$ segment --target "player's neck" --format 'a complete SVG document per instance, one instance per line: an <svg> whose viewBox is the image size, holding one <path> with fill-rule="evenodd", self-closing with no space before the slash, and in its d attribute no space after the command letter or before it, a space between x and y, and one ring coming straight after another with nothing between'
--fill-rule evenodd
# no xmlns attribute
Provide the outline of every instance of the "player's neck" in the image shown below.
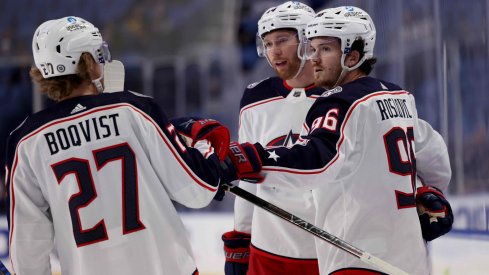
<svg viewBox="0 0 489 275"><path fill-rule="evenodd" d="M343 80L340 85L351 82L367 75L359 69L356 69L346 74Z"/></svg>
<svg viewBox="0 0 489 275"><path fill-rule="evenodd" d="M97 89L95 87L92 83L88 82L85 82L73 90L71 94L61 100L82 96L93 95L97 95L98 93Z"/></svg>

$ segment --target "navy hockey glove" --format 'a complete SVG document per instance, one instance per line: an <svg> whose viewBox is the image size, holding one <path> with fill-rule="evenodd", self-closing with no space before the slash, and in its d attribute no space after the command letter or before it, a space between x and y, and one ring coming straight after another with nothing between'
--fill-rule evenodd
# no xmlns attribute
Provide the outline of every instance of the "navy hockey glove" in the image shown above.
<svg viewBox="0 0 489 275"><path fill-rule="evenodd" d="M229 148L227 157L222 165L222 182L231 182L238 179L253 183L261 183L264 178L260 173L261 171L262 165L259 152L265 152L259 142L254 145L248 142L244 143L231 142Z"/></svg>
<svg viewBox="0 0 489 275"><path fill-rule="evenodd" d="M214 199L212 200L221 201L223 200L225 195L225 191L221 186L220 184L219 187L216 193L213 198Z"/></svg>
<svg viewBox="0 0 489 275"><path fill-rule="evenodd" d="M428 186L417 188L416 197L416 204L422 230L423 238L427 241L431 241L447 233L451 230L454 219L453 213L449 203L445 198L441 191L433 187Z"/></svg>
<svg viewBox="0 0 489 275"><path fill-rule="evenodd" d="M246 233L235 231L231 231L223 234L222 239L224 243L225 260L225 275L246 275L248 269L250 253L250 247L251 235Z"/></svg>
<svg viewBox="0 0 489 275"><path fill-rule="evenodd" d="M227 154L230 142L230 134L227 128L219 122L213 119L204 119L193 117L184 117L180 118L176 118L169 120L175 127L179 134L183 136L188 146L193 147L198 140L208 140L211 144L220 160L223 161Z"/></svg>

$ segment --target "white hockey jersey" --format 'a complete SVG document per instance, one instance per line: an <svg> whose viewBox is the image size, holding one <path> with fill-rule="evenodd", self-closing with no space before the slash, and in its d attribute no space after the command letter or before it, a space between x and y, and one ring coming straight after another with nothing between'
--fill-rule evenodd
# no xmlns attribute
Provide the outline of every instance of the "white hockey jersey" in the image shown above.
<svg viewBox="0 0 489 275"><path fill-rule="evenodd" d="M9 222L10 233L9 240L11 261L15 272L21 275L51 275L49 254L56 245L63 275L110 274L169 274L193 274L197 271L185 229L171 201L175 201L192 208L204 207L212 200L219 182L218 157L212 153L206 160L199 150L185 146L176 134L173 125L168 122L166 116L152 99L129 92L122 92L67 99L30 117L10 135L7 152L8 184L10 205ZM209 146L201 150L213 150Z"/></svg>
<svg viewBox="0 0 489 275"><path fill-rule="evenodd" d="M307 135L301 137L302 143L289 148L283 147L266 150L270 157L263 160L266 177L265 185L270 188L313 189L316 208L315 225L361 249L366 251L412 274L426 275L431 272L427 248L423 240L414 198L417 161L429 184L445 190L451 175L446 147L441 138L427 123L418 119L414 98L411 94L393 84L369 77L364 77L324 93L313 105L307 115L304 131ZM377 270L323 240L316 240L320 272L326 274L345 269Z"/></svg>
<svg viewBox="0 0 489 275"><path fill-rule="evenodd" d="M239 137L239 142L258 142L269 148L280 146L292 146L298 138L307 112L315 100L324 90L311 85L305 88L291 88L281 79L276 76L248 86L243 95L241 102ZM313 236L257 207L237 197L235 203L235 230L242 232L251 233L251 241L253 246L265 252L290 258L305 259L317 259ZM314 208L311 190L289 190L276 186L271 188L265 180L264 184L255 185L240 181L240 187L249 191L272 203L281 207L310 222L314 220Z"/></svg>

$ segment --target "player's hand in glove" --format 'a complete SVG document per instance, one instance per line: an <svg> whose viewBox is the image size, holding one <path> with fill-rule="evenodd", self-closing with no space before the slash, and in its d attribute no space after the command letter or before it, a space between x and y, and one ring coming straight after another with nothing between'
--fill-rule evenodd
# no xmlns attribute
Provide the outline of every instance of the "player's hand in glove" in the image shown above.
<svg viewBox="0 0 489 275"><path fill-rule="evenodd" d="M449 203L445 198L442 192L433 187L427 186L417 188L416 196L416 204L424 239L428 241L431 241L447 233L451 230L454 219L453 213Z"/></svg>
<svg viewBox="0 0 489 275"><path fill-rule="evenodd" d="M221 180L224 182L230 182L238 179L253 183L261 183L264 178L260 173L262 168L262 163L260 157L265 152L262 146L258 143L252 144L247 142L243 143L231 142L229 148L228 154L221 166L223 167ZM262 151L262 154L258 153Z"/></svg>
<svg viewBox="0 0 489 275"><path fill-rule="evenodd" d="M221 185L220 184L216 193L213 198L213 200L219 201L223 201L225 194L226 191L223 189Z"/></svg>
<svg viewBox="0 0 489 275"><path fill-rule="evenodd" d="M227 156L230 142L230 134L227 128L219 122L213 119L205 119L193 117L183 117L181 118L175 118L170 121L175 127L178 132L185 140L187 146L194 147L195 143L200 140L208 140L221 161Z"/></svg>
<svg viewBox="0 0 489 275"><path fill-rule="evenodd" d="M231 231L223 234L222 239L224 243L225 258L225 275L246 275L248 269L250 253L250 247L251 235L246 233L235 231Z"/></svg>

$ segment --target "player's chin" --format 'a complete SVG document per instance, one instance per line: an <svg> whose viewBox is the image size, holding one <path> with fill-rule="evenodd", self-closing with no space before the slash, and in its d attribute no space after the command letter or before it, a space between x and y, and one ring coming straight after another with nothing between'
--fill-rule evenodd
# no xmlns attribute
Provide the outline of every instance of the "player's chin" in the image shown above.
<svg viewBox="0 0 489 275"><path fill-rule="evenodd" d="M290 69L275 69L275 71L278 77L279 77L286 80L290 79L294 76Z"/></svg>
<svg viewBox="0 0 489 275"><path fill-rule="evenodd" d="M314 81L316 86L321 87L328 89L334 88L333 87L334 83L333 83L328 79L324 77L324 75L314 73Z"/></svg>

